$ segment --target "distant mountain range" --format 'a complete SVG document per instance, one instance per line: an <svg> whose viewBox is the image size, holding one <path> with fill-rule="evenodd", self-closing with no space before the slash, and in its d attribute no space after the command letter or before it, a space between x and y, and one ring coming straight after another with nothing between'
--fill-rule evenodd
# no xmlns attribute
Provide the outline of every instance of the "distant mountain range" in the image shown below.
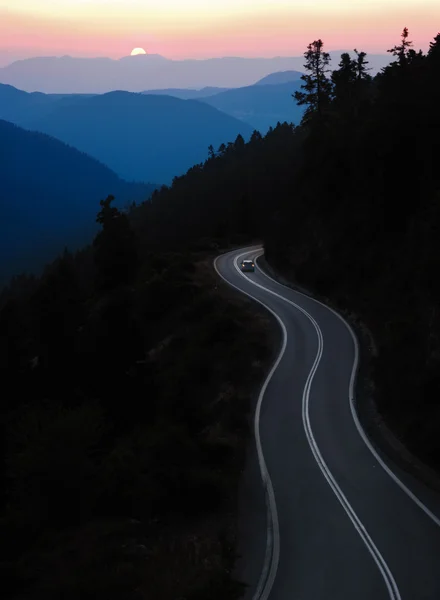
<svg viewBox="0 0 440 600"><path fill-rule="evenodd" d="M302 83L298 78L297 80L278 84L258 84L241 88L231 89L199 100L249 124L263 134L267 133L270 126L275 127L278 122L293 122L296 126L300 123L305 107L299 107L291 95L299 89Z"/></svg>
<svg viewBox="0 0 440 600"><path fill-rule="evenodd" d="M209 144L217 148L220 144L235 140L239 133L248 140L253 130L251 126L204 103L194 100L183 100L169 96L146 95L117 91L102 95L82 96L71 95L56 98L39 94L31 94L5 86L0 86L0 118L8 119L27 129L46 133L96 158L108 166L124 179L138 181L151 181L169 184L174 176L183 174L191 167L207 158Z"/></svg>
<svg viewBox="0 0 440 600"><path fill-rule="evenodd" d="M272 73L264 77L255 83L254 85L262 86L263 85L274 85L287 83L300 80L301 76L303 75L303 71L288 70L290 71L284 71Z"/></svg>
<svg viewBox="0 0 440 600"><path fill-rule="evenodd" d="M38 92L30 93L24 92L12 86L0 84L0 118L6 120L18 123L24 119L28 119L39 118L50 113L53 109L56 103L65 98L93 97L93 94L87 95L82 95L46 94Z"/></svg>
<svg viewBox="0 0 440 600"><path fill-rule="evenodd" d="M133 201L140 202L148 198L157 186L128 183L122 180L111 170L94 159L42 133L30 132L0 119L0 179L1 183L0 206L1 213L0 226L0 288L13 275L25 271L37 271L45 264L56 257L66 245L74 250L89 242L98 229L95 219L100 208L99 201L111 194L115 195L117 203L122 208Z"/></svg>
<svg viewBox="0 0 440 600"><path fill-rule="evenodd" d="M201 89L181 88L169 88L153 90L146 90L142 93L149 95L168 95L182 99L186 100L189 99L201 99L221 92L226 91L231 88L209 87L205 87Z"/></svg>
<svg viewBox="0 0 440 600"><path fill-rule="evenodd" d="M171 60L159 55L148 54L114 60L107 58L40 57L16 61L9 65L0 69L0 83L9 84L29 92L38 91L48 93L88 93L99 94L120 89L135 92L171 88L200 88L216 86L229 88L247 86L272 73L291 70L304 71L304 57L247 58L229 57L200 60ZM392 56L384 55L368 55L372 75L391 61ZM342 51L334 51L330 53L332 60L332 67L336 68Z"/></svg>
<svg viewBox="0 0 440 600"><path fill-rule="evenodd" d="M207 86L200 89L186 88L170 88L151 90L144 90L143 94L168 95L184 99L200 99L212 96L231 89L232 88L226 88ZM285 71L272 73L253 84L254 85L270 85L289 82L299 80L303 72L291 70L289 71Z"/></svg>
<svg viewBox="0 0 440 600"><path fill-rule="evenodd" d="M266 133L270 126L276 126L278 121L299 123L304 112L303 107L298 107L292 96L293 92L299 89L302 83L300 79L302 72L290 70L271 74L257 81L254 85L245 87L228 89L211 87L206 87L199 90L173 88L147 91L143 94L166 95L182 98L190 98L197 99L210 105L229 115L248 123L253 128L259 130L262 134Z"/></svg>

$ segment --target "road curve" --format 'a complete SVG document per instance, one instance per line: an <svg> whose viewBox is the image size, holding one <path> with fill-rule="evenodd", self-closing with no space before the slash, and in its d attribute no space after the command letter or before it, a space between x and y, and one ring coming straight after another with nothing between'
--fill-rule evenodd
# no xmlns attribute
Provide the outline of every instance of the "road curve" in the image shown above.
<svg viewBox="0 0 440 600"><path fill-rule="evenodd" d="M277 358L264 384L258 399L254 420L257 457L267 502L267 514L259 523L265 523L265 533L253 531L255 551L244 557L244 561L258 561L258 568L244 570L259 576L249 576L247 598L254 600L377 600L440 600L440 496L400 470L376 449L366 437L357 418L352 396L358 352L355 337L347 324L332 310L311 298L275 282L258 267L254 273L242 273L236 263L243 258L255 258L263 253L261 248L253 247L227 253L217 258L214 265L218 273L227 283L265 306L277 320L282 332L282 344Z"/></svg>

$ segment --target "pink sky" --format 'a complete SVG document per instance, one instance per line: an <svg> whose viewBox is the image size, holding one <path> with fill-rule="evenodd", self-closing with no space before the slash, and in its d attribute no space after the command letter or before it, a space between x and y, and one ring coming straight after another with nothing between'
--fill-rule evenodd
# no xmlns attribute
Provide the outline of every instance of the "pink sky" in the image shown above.
<svg viewBox="0 0 440 600"><path fill-rule="evenodd" d="M297 56L303 53L307 43L321 36L327 50L356 49L382 54L398 41L402 27L407 26L416 49L421 48L425 51L440 28L440 0L421 0L417 3L407 0L338 0L289 0L221 0L69 0L18 0L15 8L10 0L0 0L0 52L3 63L22 57L43 55L104 56L115 58L128 55L133 47L143 47L148 52L176 59L224 56Z"/></svg>

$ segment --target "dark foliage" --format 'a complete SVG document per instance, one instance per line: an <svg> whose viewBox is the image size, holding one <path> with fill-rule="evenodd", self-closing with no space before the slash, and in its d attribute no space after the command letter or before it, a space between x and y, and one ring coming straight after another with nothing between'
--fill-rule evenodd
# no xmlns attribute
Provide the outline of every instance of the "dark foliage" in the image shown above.
<svg viewBox="0 0 440 600"><path fill-rule="evenodd" d="M141 206L133 223L152 244L190 245L196 237L226 235L238 242L253 235L264 239L268 261L290 276L360 314L374 332L380 352L376 367L379 408L391 427L410 448L436 467L440 462L438 406L434 399L440 390L438 375L439 297L435 279L438 257L438 235L440 182L438 165L440 160L438 139L440 87L439 34L431 43L427 55L413 49L405 28L400 43L390 51L397 59L373 78L368 73L368 57L362 51L342 55L340 63L327 80L326 71L327 58L320 40L309 45L305 56L309 70L304 77L306 88L298 98L309 106L300 127L280 124L263 138L256 132L245 146L237 143L210 149L208 160L153 195L153 203ZM321 119L318 108L318 94L322 94Z"/></svg>
<svg viewBox="0 0 440 600"><path fill-rule="evenodd" d="M365 72L365 55L358 52L356 61L343 54L339 68L332 75L334 100L331 105L330 116L325 125L315 122L303 147L303 163L281 208L278 221L274 221L265 235L267 258L287 275L359 313L375 334L379 352L375 366L379 408L398 436L414 451L436 468L440 468L440 403L439 288L435 281L440 259L438 229L440 221L440 156L438 143L440 88L439 35L431 44L427 55L414 51L405 27L400 44L389 50L397 59L372 80Z"/></svg>
<svg viewBox="0 0 440 600"><path fill-rule="evenodd" d="M262 373L262 361L267 359L266 323L251 309L252 323L243 336L243 323L250 313L242 304L223 296L211 265L217 243L200 240L198 250L171 252L141 244L126 215L113 205L113 196L101 201L97 221L101 228L92 245L72 255L67 250L38 277L17 276L0 296L0 374L4 391L0 408L0 432L3 440L0 479L0 571L12 598L150 598L170 600L183 594L190 598L237 598L242 587L230 577L234 562L234 517L237 483L244 458L250 392ZM245 356L252 361L245 376L237 366ZM131 221L139 209L132 208Z"/></svg>
<svg viewBox="0 0 440 600"><path fill-rule="evenodd" d="M301 76L301 80L304 82L301 87L304 91L296 91L293 95L299 106L307 105L303 119L305 122L314 116L322 120L325 111L330 103L331 95L331 83L326 74L331 71L328 67L330 60L330 55L323 50L323 41L319 39L308 45L307 50L304 55L306 61L304 66L307 73Z"/></svg>

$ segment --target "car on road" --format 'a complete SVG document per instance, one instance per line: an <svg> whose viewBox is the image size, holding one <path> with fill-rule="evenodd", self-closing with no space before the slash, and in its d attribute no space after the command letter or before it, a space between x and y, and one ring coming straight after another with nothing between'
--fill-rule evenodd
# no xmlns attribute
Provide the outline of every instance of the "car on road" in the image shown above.
<svg viewBox="0 0 440 600"><path fill-rule="evenodd" d="M247 271L254 272L255 270L255 264L253 260L244 260L242 261L241 262L240 267L242 271Z"/></svg>

